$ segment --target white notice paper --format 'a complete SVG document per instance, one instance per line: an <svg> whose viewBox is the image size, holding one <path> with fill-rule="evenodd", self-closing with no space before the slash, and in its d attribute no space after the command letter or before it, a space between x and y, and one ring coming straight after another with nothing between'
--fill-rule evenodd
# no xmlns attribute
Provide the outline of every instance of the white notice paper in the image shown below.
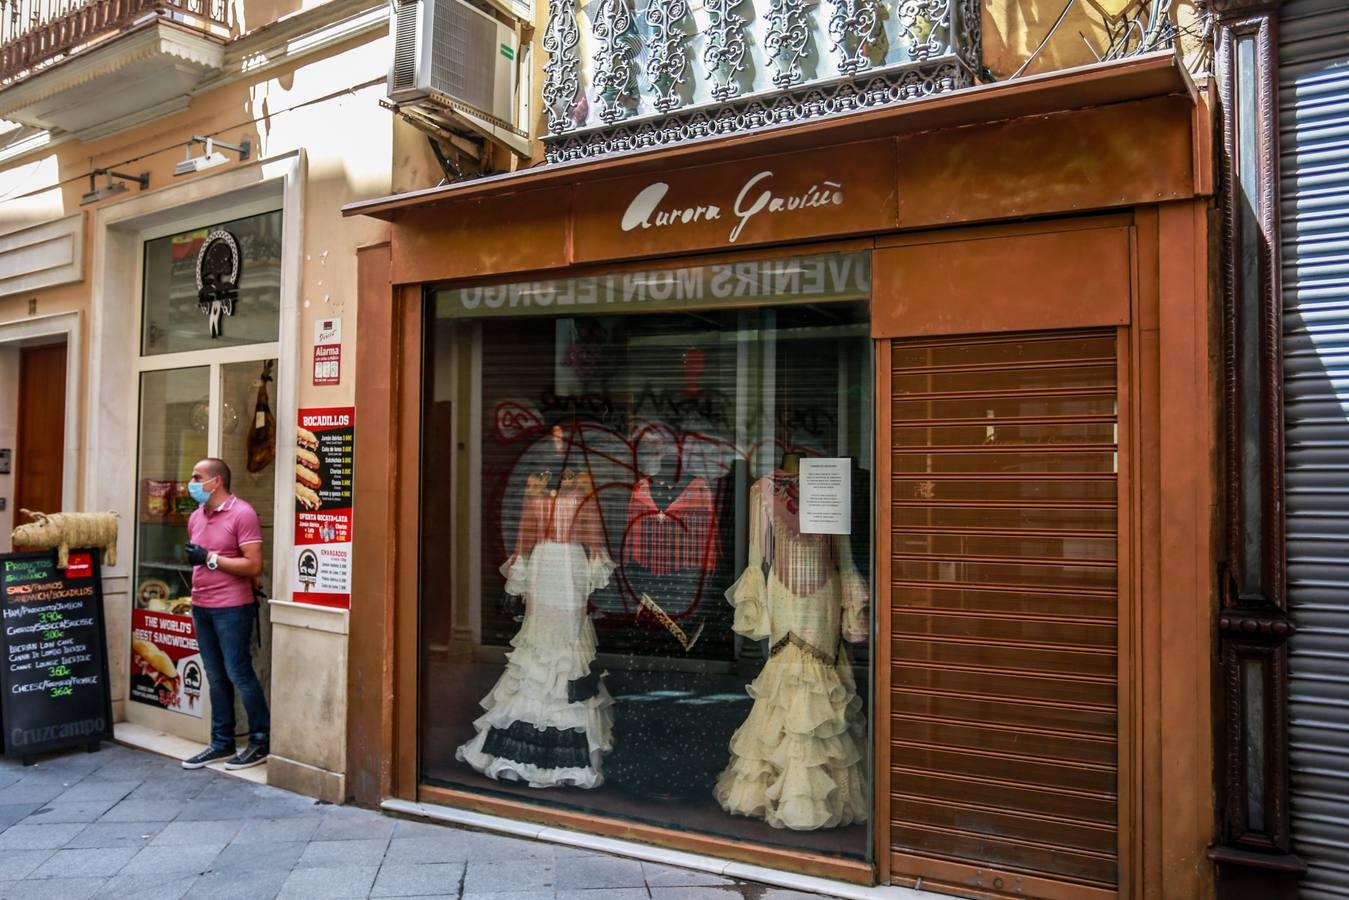
<svg viewBox="0 0 1349 900"><path fill-rule="evenodd" d="M828 534L850 534L851 515L850 458L805 458L800 461L799 488L799 524L801 533Z"/></svg>

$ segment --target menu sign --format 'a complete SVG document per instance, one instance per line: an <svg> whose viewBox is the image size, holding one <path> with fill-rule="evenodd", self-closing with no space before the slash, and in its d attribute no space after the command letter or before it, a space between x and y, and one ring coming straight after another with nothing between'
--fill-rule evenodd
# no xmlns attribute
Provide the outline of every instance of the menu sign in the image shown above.
<svg viewBox="0 0 1349 900"><path fill-rule="evenodd" d="M0 648L3 658L0 674L0 713L5 754L26 757L70 746L96 747L101 739L113 739L113 730L102 601L102 587L98 550L71 550L66 570L56 568L57 552L0 554L0 605L4 625Z"/></svg>
<svg viewBox="0 0 1349 900"><path fill-rule="evenodd" d="M354 467L354 407L301 409L299 413L295 454L295 492L296 502L292 600L346 609L350 603L352 540L352 491Z"/></svg>

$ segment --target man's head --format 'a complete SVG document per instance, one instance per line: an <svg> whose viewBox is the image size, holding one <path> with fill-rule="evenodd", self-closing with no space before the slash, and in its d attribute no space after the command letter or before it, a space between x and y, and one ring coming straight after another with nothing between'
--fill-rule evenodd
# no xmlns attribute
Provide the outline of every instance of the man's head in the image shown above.
<svg viewBox="0 0 1349 900"><path fill-rule="evenodd" d="M207 491L213 499L217 499L230 493L231 483L231 470L223 460L216 458L206 458L198 462L193 468L191 481L201 484L203 489Z"/></svg>

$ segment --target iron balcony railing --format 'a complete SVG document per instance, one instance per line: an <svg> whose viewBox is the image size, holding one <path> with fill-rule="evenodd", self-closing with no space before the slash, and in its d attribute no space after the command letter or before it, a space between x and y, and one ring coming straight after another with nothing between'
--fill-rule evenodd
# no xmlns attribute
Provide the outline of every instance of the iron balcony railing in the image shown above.
<svg viewBox="0 0 1349 900"><path fill-rule="evenodd" d="M229 0L0 0L0 86L13 83L101 38L109 36L151 16L161 16L209 31L229 29Z"/></svg>
<svg viewBox="0 0 1349 900"><path fill-rule="evenodd" d="M979 69L981 0L552 0L541 44L546 56L543 97L549 133L544 137L549 161L561 162L739 132L911 100L972 85Z"/></svg>

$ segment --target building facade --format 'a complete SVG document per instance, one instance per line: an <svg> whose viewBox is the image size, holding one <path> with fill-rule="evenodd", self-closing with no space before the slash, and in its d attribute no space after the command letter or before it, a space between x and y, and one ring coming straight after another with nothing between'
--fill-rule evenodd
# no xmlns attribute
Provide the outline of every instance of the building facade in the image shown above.
<svg viewBox="0 0 1349 900"><path fill-rule="evenodd" d="M362 251L358 407L369 411L356 452L379 476L357 480L356 590L386 602L353 609L349 750L356 801L466 822L480 814L717 856L750 866L964 894L1209 896L1213 885L1213 657L1221 535L1218 368L1222 332L1212 277L1215 100L1170 51L990 82L955 9L944 21L951 52L892 59L915 46L893 36L866 80L838 76L859 45L845 34L804 79L779 55L737 70L735 7L718 8L709 26L637 29L603 3L582 13L555 6L544 24L544 165L347 206L345 213L390 222L390 242ZM690 40L705 66L689 85L668 73ZM766 33L747 45L780 48Z"/></svg>
<svg viewBox="0 0 1349 900"><path fill-rule="evenodd" d="M335 801L344 797L346 596L313 597L295 570L307 538L298 526L294 451L302 410L351 407L354 387L355 247L387 237L382 224L339 220L341 203L392 189L397 126L381 106L390 52L386 8L380 3L325 4L19 4L5 13L0 40L0 115L6 129L0 164L0 366L0 441L7 459L0 480L0 549L10 550L10 527L25 520L19 509L116 511L120 528L118 561L103 567L113 708L120 738L179 753L208 738L209 702L189 612L190 571L182 552L190 503L184 485L197 458L220 455L233 467L233 490L257 508L266 540L261 633L254 661L269 686L274 718L270 781ZM175 674L151 669L142 640L169 657ZM325 345L323 370L314 365L316 341Z"/></svg>
<svg viewBox="0 0 1349 900"><path fill-rule="evenodd" d="M116 510L120 558L103 570L118 737L163 748L203 739L209 712L189 629L183 483L196 457L223 455L267 529L266 604L256 662L273 690L272 782L329 800L709 854L756 878L775 870L975 896L1343 896L1348 880L1342 470L1345 12L1324 0L1213 3L857 2L445 3L165 3L23 7L0 22L0 542L26 509ZM497 81L478 96L433 66L432 23L447 14ZM151 641L175 661L177 682L154 678L132 647Z"/></svg>

